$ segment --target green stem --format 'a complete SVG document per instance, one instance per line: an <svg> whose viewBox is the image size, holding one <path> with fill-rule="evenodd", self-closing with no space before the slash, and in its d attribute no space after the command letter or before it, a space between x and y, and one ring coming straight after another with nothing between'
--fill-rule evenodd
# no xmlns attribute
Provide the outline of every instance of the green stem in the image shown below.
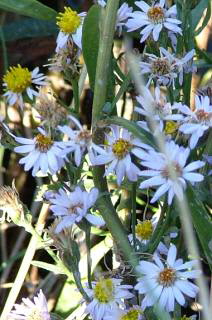
<svg viewBox="0 0 212 320"><path fill-rule="evenodd" d="M136 237L135 233L136 219L136 194L137 184L135 181L132 185L132 217L131 221L132 225L133 243L135 251L136 251Z"/></svg>
<svg viewBox="0 0 212 320"><path fill-rule="evenodd" d="M93 139L95 143L99 144L104 142L104 132L97 128L97 123L101 116L103 106L106 100L107 87L107 83L110 76L108 73L111 56L113 40L119 0L109 0L107 3L103 25L103 30L100 39L100 43L97 61L96 76L96 80L94 90L94 97L92 117ZM117 245L122 252L126 260L134 266L137 266L137 259L132 253L132 249L129 243L126 233L120 220L113 206L109 196L103 195L97 202L97 206L103 217ZM104 174L104 166L93 167L93 173L94 183L101 193L108 192L107 182L105 178L103 178Z"/></svg>
<svg viewBox="0 0 212 320"><path fill-rule="evenodd" d="M91 246L90 235L91 237L91 227L89 226L87 226L86 230L85 234L86 232L86 239L87 255L87 275L89 288L92 289L91 274L91 256L90 252Z"/></svg>

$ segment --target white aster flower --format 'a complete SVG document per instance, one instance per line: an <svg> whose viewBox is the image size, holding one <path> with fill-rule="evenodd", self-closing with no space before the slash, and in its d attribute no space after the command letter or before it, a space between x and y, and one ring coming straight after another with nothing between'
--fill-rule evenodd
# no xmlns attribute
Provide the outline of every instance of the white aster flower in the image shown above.
<svg viewBox="0 0 212 320"><path fill-rule="evenodd" d="M132 17L127 21L126 25L129 32L142 28L141 33L140 31L141 37L140 43L144 41L152 34L154 41L158 41L159 36L162 29L166 29L170 30L174 33L182 34L182 29L177 25L182 24L180 20L176 19L177 14L176 5L172 6L168 10L164 7L166 0L160 0L159 2L155 2L151 7L146 2L142 1L136 1L135 4L141 10L133 12L128 16Z"/></svg>
<svg viewBox="0 0 212 320"><path fill-rule="evenodd" d="M34 298L32 302L29 298L23 298L22 300L23 304L15 304L14 307L16 309L11 311L8 316L8 320L27 320L31 319L40 320L51 320L48 310L47 301L41 289L38 294Z"/></svg>
<svg viewBox="0 0 212 320"><path fill-rule="evenodd" d="M187 73L194 71L192 64L193 54L194 56L194 50L189 51L191 52L186 53L184 57L178 58L173 54L169 53L165 48L160 47L160 57L153 54L146 54L147 59L148 57L148 62L140 62L141 74L149 74L149 79L147 83L147 87L149 86L152 80L156 80L157 85L161 85L168 86L172 85L175 89L175 82L177 77L179 77L179 84L182 85L184 72Z"/></svg>
<svg viewBox="0 0 212 320"><path fill-rule="evenodd" d="M124 300L132 298L134 295L128 291L133 287L130 285L121 285L121 279L108 278L106 279L101 279L98 281L92 283L93 289L86 288L85 290L89 296L92 300L87 306L85 312L89 313L94 320L103 320L106 315L111 312L115 312L119 306L125 307Z"/></svg>
<svg viewBox="0 0 212 320"><path fill-rule="evenodd" d="M50 136L47 135L45 131L39 128L40 133L36 135L33 139L15 137L15 140L19 143L24 145L16 147L15 146L14 151L18 153L24 154L28 154L20 160L19 163L24 165L24 170L27 171L32 169L32 175L35 176L38 171L41 170L42 174L48 174L46 173L55 174L64 165L64 161L62 155L62 150L60 146L60 142L56 142L52 140Z"/></svg>
<svg viewBox="0 0 212 320"><path fill-rule="evenodd" d="M152 177L144 181L140 184L140 188L148 188L154 186L159 186L152 199L151 198L151 203L156 201L164 194L168 191L168 204L170 205L175 194L179 199L183 199L183 191L186 186L186 180L192 183L201 181L205 178L200 173L194 173L193 171L202 167L205 163L202 161L196 161L192 162L187 165L186 164L188 158L190 153L190 149L178 145L173 141L168 141L165 146L166 150L166 155L152 150L145 154L143 158L142 165L148 169L140 172L140 176L148 176ZM171 164L178 181L174 181L169 173L169 164Z"/></svg>
<svg viewBox="0 0 212 320"><path fill-rule="evenodd" d="M118 10L117 13L116 25L116 29L118 29L118 32L119 36L121 35L123 26L125 26L126 22L126 21L128 18L133 9L126 3L124 2Z"/></svg>
<svg viewBox="0 0 212 320"><path fill-rule="evenodd" d="M53 212L55 216L58 216L62 218L60 222L56 227L55 232L58 233L62 230L73 225L74 223L78 223L84 218L92 224L99 226L104 225L104 221L101 217L88 213L88 210L93 206L97 199L98 195L98 189L94 188L89 192L83 191L80 187L76 187L73 192L66 191L62 189L59 189L58 193L54 194L50 199L51 204L50 208Z"/></svg>
<svg viewBox="0 0 212 320"><path fill-rule="evenodd" d="M210 104L210 100L208 96L200 96L200 97L196 95L195 98L195 110L193 111L188 107L186 105L178 104L178 108L182 113L186 115L184 122L179 128L179 130L185 134L187 134L191 135L189 145L192 150L197 144L199 139L202 135L203 135L205 131L212 127L212 104Z"/></svg>
<svg viewBox="0 0 212 320"><path fill-rule="evenodd" d="M136 181L139 174L140 174L140 170L132 161L131 155L139 157L145 152L140 148L151 149L150 146L143 143L138 139L133 137L129 131L125 129L122 129L118 126L110 126L111 133L106 135L107 144L104 149L96 145L93 145L93 149L100 154L93 157L92 162L93 165L98 165L109 164L105 172L105 175L109 175L110 173L115 172L117 179L117 183L120 185L125 175L127 176L130 181Z"/></svg>
<svg viewBox="0 0 212 320"><path fill-rule="evenodd" d="M56 40L57 44L55 51L59 53L59 49L66 48L68 40L69 41L73 41L81 50L82 48L82 31L83 21L86 14L85 12L78 14L69 7L65 7L64 9L65 9L64 13L60 12L57 17L57 25L59 26L60 30Z"/></svg>
<svg viewBox="0 0 212 320"><path fill-rule="evenodd" d="M45 74L39 73L39 69L37 66L31 73L28 68L24 68L19 65L18 63L17 67L10 67L7 71L3 78L4 83L3 84L6 90L6 94L5 92L4 95L10 105L14 105L16 102L22 109L24 104L23 99L23 94L26 93L28 97L32 100L33 100L33 96L37 96L39 92L33 89L33 85L42 86L47 84L46 80L46 76L43 75Z"/></svg>
<svg viewBox="0 0 212 320"><path fill-rule="evenodd" d="M148 88L145 87L143 88L144 92L143 96L137 96L136 98L137 102L141 105L139 107L135 107L134 111L144 116L148 119L148 118L153 119L157 122L160 128L160 131L162 131L164 126L164 121L179 121L183 119L184 117L180 114L174 114L173 111L177 108L174 103L174 105L172 105L168 102L167 101L165 96L161 94L160 90L157 86L153 95ZM151 110L150 111L149 105L151 106ZM147 106L147 102L148 100L148 104Z"/></svg>
<svg viewBox="0 0 212 320"><path fill-rule="evenodd" d="M72 153L74 153L74 161L78 167L81 163L82 157L85 153L87 151L89 155L90 156L91 156L90 149L91 151L92 141L92 135L91 131L84 128L83 127L77 119L72 116L67 117L76 125L77 129L78 130L74 130L68 126L58 126L58 128L62 133L66 134L69 139L69 140L63 143L64 151L65 154Z"/></svg>
<svg viewBox="0 0 212 320"><path fill-rule="evenodd" d="M190 262L183 263L182 259L176 259L177 251L175 245L171 245L168 252L167 259L165 263L157 255L153 255L154 263L146 261L140 261L137 270L141 275L135 288L140 294L144 294L145 298L143 299L141 307L144 309L157 303L162 308L169 312L174 311L175 305L175 299L182 307L185 303L185 299L184 295L194 298L198 292L198 288L196 285L189 281L189 279L194 279L198 277L201 271L192 269L196 264L196 260L188 261Z"/></svg>
<svg viewBox="0 0 212 320"><path fill-rule="evenodd" d="M109 314L104 317L104 320L143 320L144 318L142 314L143 314L142 309L138 306L134 306L131 308L126 310L120 309L114 310L109 313Z"/></svg>

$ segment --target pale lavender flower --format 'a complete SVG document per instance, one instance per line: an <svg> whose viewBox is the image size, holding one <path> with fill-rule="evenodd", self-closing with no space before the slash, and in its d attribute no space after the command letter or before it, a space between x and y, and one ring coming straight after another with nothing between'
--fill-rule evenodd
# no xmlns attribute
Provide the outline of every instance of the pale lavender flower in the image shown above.
<svg viewBox="0 0 212 320"><path fill-rule="evenodd" d="M50 314L49 314L48 310L47 301L41 289L38 294L34 298L32 302L29 298L23 298L22 300L22 304L15 304L14 307L15 309L10 312L8 316L8 320L27 320L31 319L40 320L51 320Z"/></svg>
<svg viewBox="0 0 212 320"><path fill-rule="evenodd" d="M141 294L145 295L141 306L144 310L147 307L157 304L162 308L169 312L175 311L175 301L182 306L185 304L185 299L184 295L195 298L198 292L198 287L189 280L199 277L201 271L193 269L196 265L197 260L194 260L184 263L182 259L176 259L177 255L177 250L175 245L171 245L169 249L166 262L158 257L157 255L153 255L154 263L141 260L137 269L137 270L141 275L135 288Z"/></svg>

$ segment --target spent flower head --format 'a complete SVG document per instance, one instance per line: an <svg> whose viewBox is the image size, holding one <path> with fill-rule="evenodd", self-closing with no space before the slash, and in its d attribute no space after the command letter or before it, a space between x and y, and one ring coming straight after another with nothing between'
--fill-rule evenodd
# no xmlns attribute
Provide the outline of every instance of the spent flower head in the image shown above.
<svg viewBox="0 0 212 320"><path fill-rule="evenodd" d="M33 100L33 96L37 96L38 92L37 91L33 89L33 85L42 86L47 84L46 80L46 76L43 75L45 74L39 73L39 69L37 66L31 73L28 68L21 67L20 63L16 67L14 66L9 68L3 78L4 83L3 84L4 88L5 86L6 93L4 93L4 96L6 96L7 100L10 105L14 105L16 102L22 109L24 104L23 98L23 94L26 93L31 100Z"/></svg>

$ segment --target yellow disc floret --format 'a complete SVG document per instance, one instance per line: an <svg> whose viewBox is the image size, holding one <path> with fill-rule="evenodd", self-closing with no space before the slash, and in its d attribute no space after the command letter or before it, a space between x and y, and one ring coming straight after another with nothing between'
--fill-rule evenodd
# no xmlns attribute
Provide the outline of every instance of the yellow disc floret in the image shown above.
<svg viewBox="0 0 212 320"><path fill-rule="evenodd" d="M40 152L47 152L51 147L53 143L53 142L49 136L46 136L42 134L38 134L35 138L36 142L35 143L36 148L39 149Z"/></svg>
<svg viewBox="0 0 212 320"><path fill-rule="evenodd" d="M176 122L172 121L167 121L165 127L164 131L165 131L166 134L172 134L177 131L178 127L178 124Z"/></svg>
<svg viewBox="0 0 212 320"><path fill-rule="evenodd" d="M137 236L143 240L149 240L153 232L153 226L151 221L150 220L147 220L143 221L137 224L135 228L135 232Z"/></svg>
<svg viewBox="0 0 212 320"><path fill-rule="evenodd" d="M112 149L113 153L115 154L117 158L121 159L125 157L128 152L129 152L132 147L131 143L127 140L121 138L117 140L116 140L114 144L113 142Z"/></svg>
<svg viewBox="0 0 212 320"><path fill-rule="evenodd" d="M22 68L18 63L18 66L16 67L10 67L7 71L3 78L3 80L6 84L7 85L7 89L13 92L17 93L21 93L26 90L26 88L30 86L32 78L31 76L31 72L27 69L29 68Z"/></svg>
<svg viewBox="0 0 212 320"><path fill-rule="evenodd" d="M107 303L113 300L114 296L114 287L112 279L108 279L110 278L106 279L102 279L97 282L95 287L94 290L94 297L101 303Z"/></svg>
<svg viewBox="0 0 212 320"><path fill-rule="evenodd" d="M57 19L57 24L62 32L67 33L75 33L81 22L80 17L81 16L78 16L77 12L68 7L65 7L65 12L63 13L59 13L56 19Z"/></svg>
<svg viewBox="0 0 212 320"><path fill-rule="evenodd" d="M133 309L129 311L128 312L120 318L122 319L120 320L138 320L140 315L141 314L143 313L139 310Z"/></svg>
<svg viewBox="0 0 212 320"><path fill-rule="evenodd" d="M165 16L163 8L159 7L160 6L157 6L150 8L147 13L147 15L151 22L155 24L160 23L164 20Z"/></svg>

